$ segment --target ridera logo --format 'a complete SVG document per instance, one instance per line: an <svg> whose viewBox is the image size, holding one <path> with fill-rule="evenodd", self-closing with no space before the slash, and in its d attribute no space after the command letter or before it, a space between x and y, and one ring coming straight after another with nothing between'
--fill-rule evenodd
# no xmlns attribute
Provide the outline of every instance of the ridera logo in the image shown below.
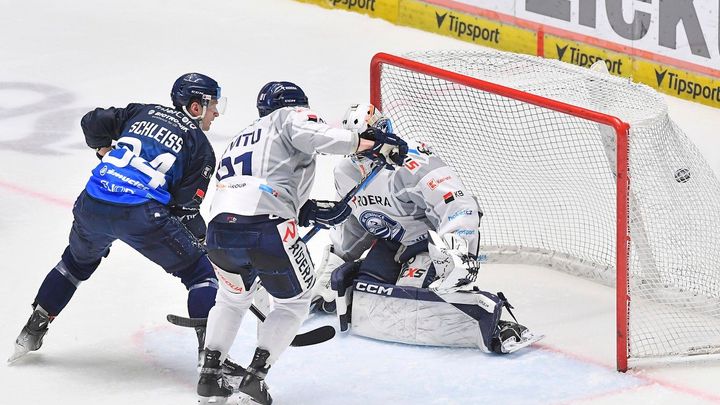
<svg viewBox="0 0 720 405"><path fill-rule="evenodd" d="M355 9L353 8L375 11L375 8L374 8L376 0L333 0L333 7L335 7L339 4L348 8L346 9Z"/></svg>
<svg viewBox="0 0 720 405"><path fill-rule="evenodd" d="M659 88L665 87L678 95L686 94L693 99L700 97L709 100L720 102L720 86L710 86L683 78L677 74L667 69L661 70L655 69L656 78L658 87Z"/></svg>

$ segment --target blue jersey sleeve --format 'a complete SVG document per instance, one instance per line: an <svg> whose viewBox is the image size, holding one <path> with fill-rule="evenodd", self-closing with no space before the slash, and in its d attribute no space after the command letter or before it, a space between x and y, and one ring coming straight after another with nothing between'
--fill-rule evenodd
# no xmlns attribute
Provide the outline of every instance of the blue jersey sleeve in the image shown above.
<svg viewBox="0 0 720 405"><path fill-rule="evenodd" d="M81 127L84 133L87 145L92 148L110 147L113 140L118 140L125 123L141 111L146 105L133 103L124 108L119 108L111 107L106 109L98 108L87 113L81 120Z"/></svg>
<svg viewBox="0 0 720 405"><path fill-rule="evenodd" d="M182 112L175 109L157 105L130 104L127 108L96 109L83 117L83 126L89 146L106 145L116 139L115 149L105 155L94 171L85 189L91 197L114 204L137 205L152 199L169 206L186 223L196 216L214 170L215 159L213 151L205 135L195 122Z"/></svg>

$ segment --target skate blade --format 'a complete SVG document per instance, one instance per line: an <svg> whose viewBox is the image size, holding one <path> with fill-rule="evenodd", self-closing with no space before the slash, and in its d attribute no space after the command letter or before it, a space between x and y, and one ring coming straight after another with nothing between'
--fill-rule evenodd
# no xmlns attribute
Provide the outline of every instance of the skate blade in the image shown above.
<svg viewBox="0 0 720 405"><path fill-rule="evenodd" d="M523 336L523 340L519 342L509 342L503 343L503 351L507 354L509 354L528 346L536 342L537 342L545 337L545 335L531 335L527 336Z"/></svg>
<svg viewBox="0 0 720 405"><path fill-rule="evenodd" d="M262 405L263 403L264 402L259 402L257 401L249 395L244 393L240 392L239 399L238 397L237 405Z"/></svg>
<svg viewBox="0 0 720 405"><path fill-rule="evenodd" d="M11 364L28 353L29 353L29 350L23 346L19 345L16 342L15 346L15 350L13 354L8 358L7 363Z"/></svg>
<svg viewBox="0 0 720 405"><path fill-rule="evenodd" d="M198 404L203 405L222 405L226 404L229 398L227 397L218 397L212 396L214 397L199 397L198 402Z"/></svg>

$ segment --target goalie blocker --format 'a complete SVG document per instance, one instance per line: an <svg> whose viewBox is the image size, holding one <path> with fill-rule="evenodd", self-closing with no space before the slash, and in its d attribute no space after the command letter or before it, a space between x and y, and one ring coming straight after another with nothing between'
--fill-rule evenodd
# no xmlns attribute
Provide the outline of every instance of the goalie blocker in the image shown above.
<svg viewBox="0 0 720 405"><path fill-rule="evenodd" d="M520 324L501 320L503 307L511 308L502 293L494 294L476 289L462 292L436 293L427 289L381 283L355 279L360 262L348 262L334 270L331 277L331 288L337 294L336 302L341 331L347 332L352 322L353 334L386 341L420 345L459 347L476 347L487 353L492 352L501 354L510 353L544 338L535 334Z"/></svg>

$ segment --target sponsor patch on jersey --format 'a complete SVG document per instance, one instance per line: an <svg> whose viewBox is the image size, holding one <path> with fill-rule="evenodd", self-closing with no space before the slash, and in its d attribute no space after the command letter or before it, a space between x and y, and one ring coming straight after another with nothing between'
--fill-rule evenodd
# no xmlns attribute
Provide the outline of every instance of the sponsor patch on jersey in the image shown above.
<svg viewBox="0 0 720 405"><path fill-rule="evenodd" d="M472 236L476 234L476 230L472 229L459 229L453 232L453 233L459 236Z"/></svg>
<svg viewBox="0 0 720 405"><path fill-rule="evenodd" d="M452 176L447 176L437 179L432 179L426 183L430 190L434 190L442 183L452 179Z"/></svg>
<svg viewBox="0 0 720 405"><path fill-rule="evenodd" d="M202 202L205 196L205 192L201 189L197 189L195 195L193 196L193 200L200 203Z"/></svg>
<svg viewBox="0 0 720 405"><path fill-rule="evenodd" d="M352 203L357 206L379 205L386 206L391 206L391 204L388 197L384 196L376 195L357 195L352 198Z"/></svg>
<svg viewBox="0 0 720 405"><path fill-rule="evenodd" d="M380 238L400 242L405 233L405 230L400 223L392 219L383 213L374 211L365 211L360 215L359 220L360 224L370 233Z"/></svg>
<svg viewBox="0 0 720 405"><path fill-rule="evenodd" d="M318 118L317 115L312 114L308 114L308 121L317 122L318 122Z"/></svg>
<svg viewBox="0 0 720 405"><path fill-rule="evenodd" d="M444 202L447 204L455 200L454 194L453 192L449 192L445 194L444 193L443 198Z"/></svg>
<svg viewBox="0 0 720 405"><path fill-rule="evenodd" d="M421 164L417 161L409 157L404 161L403 167L404 167L413 174L416 174L414 173L418 171L421 166Z"/></svg>
<svg viewBox="0 0 720 405"><path fill-rule="evenodd" d="M213 167L211 166L205 166L202 171L202 177L207 178L205 179L210 179L211 175L212 177Z"/></svg>
<svg viewBox="0 0 720 405"><path fill-rule="evenodd" d="M448 216L448 221L452 221L459 217L464 216L468 216L473 215L474 211L469 209L464 209L455 212Z"/></svg>
<svg viewBox="0 0 720 405"><path fill-rule="evenodd" d="M297 224L295 220L291 219L277 225L278 232L283 244L283 247L291 263L296 277L303 292L310 289L314 283L314 273L312 260L305 244L299 237Z"/></svg>

